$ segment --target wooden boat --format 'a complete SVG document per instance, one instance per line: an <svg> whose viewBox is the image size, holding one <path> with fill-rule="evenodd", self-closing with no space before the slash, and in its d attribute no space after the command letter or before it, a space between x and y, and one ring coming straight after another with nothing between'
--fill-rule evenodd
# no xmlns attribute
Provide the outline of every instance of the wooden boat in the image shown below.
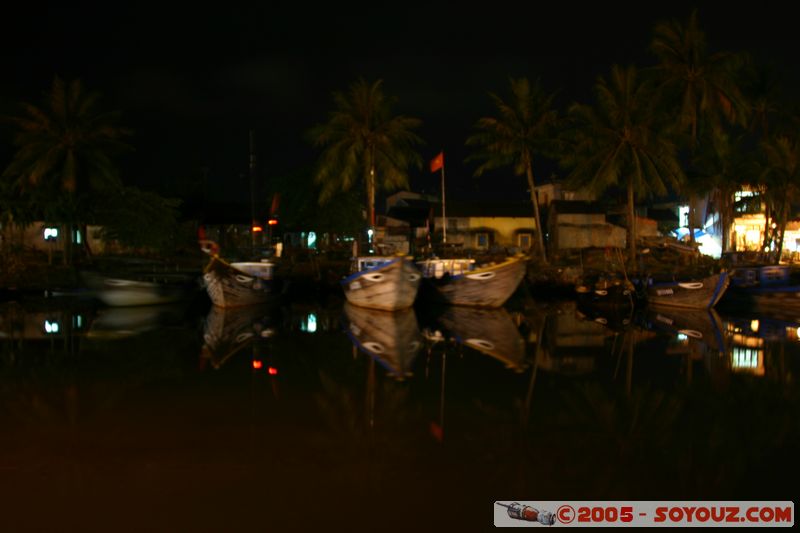
<svg viewBox="0 0 800 533"><path fill-rule="evenodd" d="M633 283L627 279L616 275L604 273L584 276L575 286L575 294L579 303L583 306L622 307L630 309L635 306L638 300L638 294Z"/></svg>
<svg viewBox="0 0 800 533"><path fill-rule="evenodd" d="M377 310L370 310L348 303L343 306L348 323L346 333L356 347L380 363L395 379L402 380L412 375L411 367L422 344L422 338L414 310L409 308L392 312Z"/></svg>
<svg viewBox="0 0 800 533"><path fill-rule="evenodd" d="M216 255L212 255L209 263L206 267L203 275L203 279L209 296L214 305L223 308L230 308L265 303L271 300L278 291L278 287L274 276L275 264L270 262L239 262L229 263Z"/></svg>
<svg viewBox="0 0 800 533"><path fill-rule="evenodd" d="M511 257L500 263L476 267L474 259L428 259L417 263L422 273L424 282L423 294L425 298L449 304L483 307L501 307L518 287L526 273L526 262L524 256Z"/></svg>
<svg viewBox="0 0 800 533"><path fill-rule="evenodd" d="M340 282L346 297L351 304L363 307L391 311L410 308L413 304L419 288L421 276L419 272L410 260L404 256L368 256L355 258L351 275Z"/></svg>
<svg viewBox="0 0 800 533"><path fill-rule="evenodd" d="M695 309L708 309L714 306L725 293L730 281L730 276L724 271L699 280L654 282L650 280L644 290L648 305L655 305Z"/></svg>
<svg viewBox="0 0 800 533"><path fill-rule="evenodd" d="M525 359L525 342L518 329L508 312L504 309L482 309L454 306L449 306L441 311L437 320L444 330L458 343L488 355L503 363L506 368L519 372L524 371L527 366Z"/></svg>
<svg viewBox="0 0 800 533"><path fill-rule="evenodd" d="M766 312L789 312L796 315L800 310L800 285L791 279L790 267L786 265L765 265L751 265L734 268L731 274L731 285L722 303L737 307Z"/></svg>
<svg viewBox="0 0 800 533"><path fill-rule="evenodd" d="M111 275L98 272L82 271L81 277L86 285L98 299L108 306L138 306L157 305L177 302L188 297L197 284L191 276L178 274L179 275L148 273L129 273L117 275Z"/></svg>

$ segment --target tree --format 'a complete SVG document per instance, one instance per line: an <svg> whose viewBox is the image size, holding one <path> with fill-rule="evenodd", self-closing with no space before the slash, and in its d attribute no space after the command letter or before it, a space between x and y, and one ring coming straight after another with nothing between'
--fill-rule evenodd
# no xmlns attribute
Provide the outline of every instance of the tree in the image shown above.
<svg viewBox="0 0 800 533"><path fill-rule="evenodd" d="M655 69L660 98L668 107L675 110L675 123L678 132L684 136L691 155L694 155L703 126L720 127L723 117L727 122L745 125L748 115L748 106L736 81L736 74L743 62L743 56L727 52L709 53L704 32L699 27L697 10L694 9L685 25L676 20L660 22L655 26L651 49L661 62ZM689 200L690 206L689 222L690 238L694 243L694 195L690 188Z"/></svg>
<svg viewBox="0 0 800 533"><path fill-rule="evenodd" d="M750 107L750 112L748 130L758 139L762 140L768 137L772 128L776 123L776 118L780 115L780 111L785 108L784 97L781 84L779 80L777 67L771 65L765 66L754 64L752 58L747 59L743 88Z"/></svg>
<svg viewBox="0 0 800 533"><path fill-rule="evenodd" d="M273 193L280 194L280 223L283 228L293 228L299 230L313 230L320 233L330 233L350 235L357 235L363 228L363 220L361 216L362 198L354 189L348 191L335 193L325 205L318 206L320 187L314 184L311 169L303 168L291 173L277 176L271 181Z"/></svg>
<svg viewBox="0 0 800 533"><path fill-rule="evenodd" d="M165 254L174 253L181 243L180 238L179 210L180 200L165 198L153 192L141 190L135 187L121 187L105 197L105 201L95 210L96 221L102 225L101 236L106 240L112 240L129 247Z"/></svg>
<svg viewBox="0 0 800 533"><path fill-rule="evenodd" d="M776 220L777 251L776 262L780 260L786 226L790 215L791 202L797 199L800 192L800 141L796 138L780 135L763 142L761 146L766 158L766 164L761 174L761 178L766 194L766 199Z"/></svg>
<svg viewBox="0 0 800 533"><path fill-rule="evenodd" d="M728 251L730 227L734 216L733 196L741 185L752 182L756 165L752 150L745 150L745 135L730 135L721 128L714 128L707 132L708 138L699 148L695 160L695 166L699 174L691 181L694 191L700 193L711 193L711 201L715 204L719 217L717 223L722 236L721 248L723 252Z"/></svg>
<svg viewBox="0 0 800 533"><path fill-rule="evenodd" d="M614 65L611 72L610 82L600 77L595 86L597 97L597 108L575 103L569 108L569 124L564 133L566 144L561 160L562 165L572 169L566 180L577 186L586 186L597 191L602 191L617 185L625 186L627 192L628 244L631 263L636 259L634 202L636 194L640 198L650 194L666 195L668 185L676 186L684 180L684 175L677 159L675 146L663 132L662 125L663 119L656 114L651 84L639 81L635 67L624 68Z"/></svg>
<svg viewBox="0 0 800 533"><path fill-rule="evenodd" d="M115 112L103 112L98 109L99 92L85 92L79 79L66 83L57 76L40 106L23 102L21 115L10 119L19 128L13 142L17 149L10 163L3 173L2 178L11 182L13 188L29 196L41 210L44 217L53 221L73 223L86 223L91 215L91 206L98 204L96 194L119 188L122 184L112 157L130 148L121 140L130 132L115 125L119 114ZM69 247L70 238L65 241Z"/></svg>
<svg viewBox="0 0 800 533"><path fill-rule="evenodd" d="M478 177L488 170L511 165L517 175L526 175L535 217L538 250L545 263L547 261L538 202L536 196L533 168L534 157L552 150L552 139L558 116L552 106L554 95L547 95L538 82L532 85L527 78L510 79L512 97L510 101L505 101L496 94L489 93L498 111L498 117L484 117L479 119L475 126L476 132L467 139L467 145L476 147L478 151L468 159L484 161L475 172Z"/></svg>
<svg viewBox="0 0 800 533"><path fill-rule="evenodd" d="M423 141L412 131L420 126L421 120L391 113L392 100L384 95L381 80L370 83L361 78L350 86L349 93L334 93L335 110L330 113L326 123L315 126L309 133L311 140L316 146L324 149L314 173L314 181L321 186L319 203L324 204L337 193L347 191L359 182L363 182L365 188L368 227L375 225L375 196L377 188L389 190L408 187L408 170L410 166L421 168L422 160L414 148Z"/></svg>

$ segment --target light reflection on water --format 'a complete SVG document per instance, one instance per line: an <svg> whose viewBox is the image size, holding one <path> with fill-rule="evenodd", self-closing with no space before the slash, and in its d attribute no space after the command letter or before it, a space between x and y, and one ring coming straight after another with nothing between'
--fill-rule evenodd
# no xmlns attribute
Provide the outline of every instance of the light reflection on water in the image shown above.
<svg viewBox="0 0 800 533"><path fill-rule="evenodd" d="M578 309L573 302L547 303L530 301L513 309L483 310L449 307L386 314L335 303L287 303L223 311L174 306L116 309L61 305L50 302L0 305L0 495L19 523L30 527L119 523L134 501L138 512L125 524L134 529L151 522L189 528L230 529L231 522L286 527L315 523L319 518L360 529L405 527L416 524L482 526L491 523L491 504L498 499L790 499L786 488L798 473L798 322L777 318L655 309L632 316ZM317 518L303 517L299 505L314 505ZM391 523L386 523L386 503L398 509ZM451 505L461 511L444 517L441 505ZM36 512L44 499L53 513Z"/></svg>

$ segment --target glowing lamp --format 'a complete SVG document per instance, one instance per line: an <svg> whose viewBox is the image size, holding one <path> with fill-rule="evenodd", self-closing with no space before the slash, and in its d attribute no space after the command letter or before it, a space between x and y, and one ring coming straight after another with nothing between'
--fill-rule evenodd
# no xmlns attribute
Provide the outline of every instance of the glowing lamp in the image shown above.
<svg viewBox="0 0 800 533"><path fill-rule="evenodd" d="M259 360L254 360L253 359L252 364L253 369L257 370L262 368L263 365L261 361Z"/></svg>
<svg viewBox="0 0 800 533"><path fill-rule="evenodd" d="M268 374L271 375L277 375L278 373L278 369L274 367L269 367L268 370Z"/></svg>

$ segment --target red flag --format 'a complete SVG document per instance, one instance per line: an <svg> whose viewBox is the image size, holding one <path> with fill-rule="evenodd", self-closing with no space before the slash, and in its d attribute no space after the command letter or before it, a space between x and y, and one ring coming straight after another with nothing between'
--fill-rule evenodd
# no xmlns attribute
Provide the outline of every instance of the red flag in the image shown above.
<svg viewBox="0 0 800 533"><path fill-rule="evenodd" d="M272 202L270 210L270 214L271 216L275 214L278 210L279 205L280 201L280 194L281 193L277 192L273 194Z"/></svg>
<svg viewBox="0 0 800 533"><path fill-rule="evenodd" d="M431 172L435 172L438 170L443 168L444 164L444 156L442 150L436 157L431 160L430 167Z"/></svg>

